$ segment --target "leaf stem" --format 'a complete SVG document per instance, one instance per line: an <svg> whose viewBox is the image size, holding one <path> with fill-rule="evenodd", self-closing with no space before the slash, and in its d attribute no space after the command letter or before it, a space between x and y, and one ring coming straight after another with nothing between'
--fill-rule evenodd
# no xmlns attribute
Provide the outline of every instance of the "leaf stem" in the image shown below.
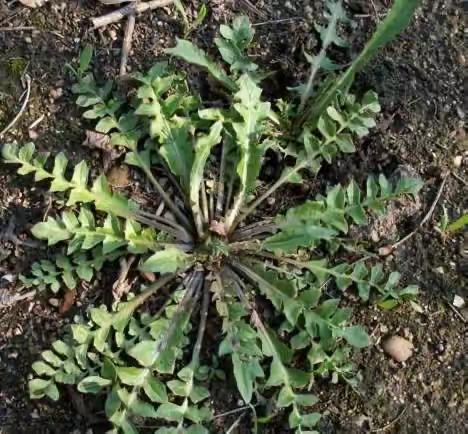
<svg viewBox="0 0 468 434"><path fill-rule="evenodd" d="M135 219L140 222L146 224L159 230L167 233L184 242L189 243L193 241L193 239L189 232L183 227L179 225L179 229L173 226L162 223L154 218L155 216L148 217L144 215L137 211L132 214Z"/></svg>
<svg viewBox="0 0 468 434"><path fill-rule="evenodd" d="M209 215L208 200L207 196L206 187L204 179L202 179L201 184L201 188L200 192L201 196L202 208L203 219L205 223L209 223Z"/></svg>
<svg viewBox="0 0 468 434"><path fill-rule="evenodd" d="M235 179L235 175L233 172L232 174L229 181L227 194L225 206L226 214L227 212L232 199L234 188Z"/></svg>
<svg viewBox="0 0 468 434"><path fill-rule="evenodd" d="M259 197L241 214L237 218L234 222L232 228L233 230L248 216L265 200L292 177L298 172L304 168L309 164L307 160L303 160L303 161L299 163L292 169L288 172L284 173L269 189Z"/></svg>
<svg viewBox="0 0 468 434"><path fill-rule="evenodd" d="M250 239L255 236L260 234L267 233L273 233L278 229L278 225L268 220L263 220L265 221L256 222L250 225L241 228L236 230L233 234L232 239L234 241L242 241L248 239Z"/></svg>
<svg viewBox="0 0 468 434"><path fill-rule="evenodd" d="M140 166L164 201L170 209L175 215L183 224L187 230L191 230L192 226L188 218L180 209L164 190L163 188L153 175L151 169L141 157L137 150L134 154L137 161Z"/></svg>
<svg viewBox="0 0 468 434"><path fill-rule="evenodd" d="M224 181L225 176L226 162L227 146L224 140L222 144L221 156L220 169L218 181L217 186L217 194L215 212L215 217L218 218L222 214L224 207L225 179Z"/></svg>
<svg viewBox="0 0 468 434"><path fill-rule="evenodd" d="M246 194L245 190L241 190L238 194L237 198L235 200L232 208L228 214L226 218L225 227L228 234L232 233L235 229L237 225L236 221L239 215L239 213L244 203Z"/></svg>
<svg viewBox="0 0 468 434"><path fill-rule="evenodd" d="M336 26L338 18L336 11L330 16L330 21L328 25L326 33L323 39L322 46L318 56L314 60L306 87L304 92L301 97L301 101L298 110L299 116L303 112L306 105L307 101L311 95L314 80L316 75L320 68L322 62L325 57L328 48L332 42L332 36L335 31Z"/></svg>
<svg viewBox="0 0 468 434"><path fill-rule="evenodd" d="M131 306L132 310L135 310L139 306L145 302L148 298L161 288L176 278L177 278L178 274L174 273L169 275L161 277L158 281L148 287L142 292L130 300L126 306L126 307Z"/></svg>
<svg viewBox="0 0 468 434"><path fill-rule="evenodd" d="M200 314L200 320L196 342L194 346L193 354L192 359L192 364L194 365L194 369L199 366L199 361L202 344L205 331L206 327L209 305L210 299L210 294L208 286L205 286Z"/></svg>
<svg viewBox="0 0 468 434"><path fill-rule="evenodd" d="M199 271L195 271L192 279L187 283L187 290L182 300L179 304L176 312L172 318L169 327L163 335L158 341L155 348L155 359L157 361L167 345L180 325L179 322L182 313L188 311L190 315L193 311L196 301L199 297L199 291L203 282L203 272ZM194 299L195 303L189 303Z"/></svg>

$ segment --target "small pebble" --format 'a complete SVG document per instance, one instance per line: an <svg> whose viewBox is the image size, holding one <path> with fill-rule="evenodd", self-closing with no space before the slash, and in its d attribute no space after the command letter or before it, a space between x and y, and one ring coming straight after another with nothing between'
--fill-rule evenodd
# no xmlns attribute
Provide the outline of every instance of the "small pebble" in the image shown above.
<svg viewBox="0 0 468 434"><path fill-rule="evenodd" d="M386 340L383 344L383 348L385 352L398 362L403 362L412 356L414 347L411 342L399 336L392 336Z"/></svg>
<svg viewBox="0 0 468 434"><path fill-rule="evenodd" d="M29 137L31 140L35 140L39 137L39 133L36 130L28 129L28 133Z"/></svg>
<svg viewBox="0 0 468 434"><path fill-rule="evenodd" d="M453 163L454 167L458 168L461 167L463 159L464 158L460 155L455 157L454 156Z"/></svg>
<svg viewBox="0 0 468 434"><path fill-rule="evenodd" d="M58 89L53 89L50 91L50 95L53 99L57 99L61 97L63 93L63 89L61 88L56 88Z"/></svg>
<svg viewBox="0 0 468 434"><path fill-rule="evenodd" d="M463 308L465 304L465 303L464 299L460 296L459 295L455 295L454 297L453 304L456 308Z"/></svg>
<svg viewBox="0 0 468 434"><path fill-rule="evenodd" d="M109 35L112 40L116 40L117 38L117 33L114 29L110 29L109 31Z"/></svg>
<svg viewBox="0 0 468 434"><path fill-rule="evenodd" d="M59 305L59 300L55 298L50 298L48 301L50 305L55 306L53 307L58 307Z"/></svg>
<svg viewBox="0 0 468 434"><path fill-rule="evenodd" d="M380 326L380 331L383 335L384 334L388 333L388 327L386 325L382 324Z"/></svg>

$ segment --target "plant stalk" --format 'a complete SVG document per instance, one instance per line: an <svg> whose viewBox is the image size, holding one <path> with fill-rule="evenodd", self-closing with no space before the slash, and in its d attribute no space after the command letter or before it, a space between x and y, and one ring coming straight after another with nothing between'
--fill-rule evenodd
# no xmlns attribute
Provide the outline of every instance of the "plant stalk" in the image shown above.
<svg viewBox="0 0 468 434"><path fill-rule="evenodd" d="M204 335L206 327L209 306L210 298L210 293L209 288L205 285L200 315L200 320L196 342L194 346L193 354L192 359L192 363L194 367L198 367L199 363L200 354Z"/></svg>
<svg viewBox="0 0 468 434"><path fill-rule="evenodd" d="M224 207L225 182L224 178L225 178L227 146L223 140L221 155L220 169L218 181L217 186L217 194L215 212L215 217L218 218L222 214Z"/></svg>
<svg viewBox="0 0 468 434"><path fill-rule="evenodd" d="M290 171L283 175L264 193L258 198L241 214L237 217L232 226L232 231L248 216L265 200L284 184L293 176L309 164L306 159L298 164Z"/></svg>
<svg viewBox="0 0 468 434"><path fill-rule="evenodd" d="M320 68L322 62L326 55L326 52L332 41L332 37L336 27L338 17L336 13L333 13L330 19L324 39L322 43L322 47L316 59L311 68L311 70L305 90L301 97L301 101L298 110L298 114L301 115L305 108L307 102L311 95L314 80Z"/></svg>
<svg viewBox="0 0 468 434"><path fill-rule="evenodd" d="M274 233L278 229L278 225L270 221L260 221L262 222L257 222L247 226L241 228L236 230L233 234L232 239L234 241L242 241L256 236L260 234L267 233Z"/></svg>
<svg viewBox="0 0 468 434"><path fill-rule="evenodd" d="M175 228L175 227L164 224L154 219L155 215L150 218L145 216L138 212L136 212L131 215L138 221L161 231L163 231L186 243L192 243L193 239L190 233L184 228L180 226L180 229Z"/></svg>
<svg viewBox="0 0 468 434"><path fill-rule="evenodd" d="M137 151L134 152L135 156L138 163L142 169L148 177L153 185L161 196L164 201L174 214L183 224L187 230L191 230L192 226L186 215L182 213L182 212L172 199L168 195L164 190L160 184L156 179L153 174L150 167L144 162Z"/></svg>
<svg viewBox="0 0 468 434"><path fill-rule="evenodd" d="M203 218L204 222L208 223L209 221L209 210L207 194L206 189L205 181L202 179L201 186L201 196L202 208Z"/></svg>

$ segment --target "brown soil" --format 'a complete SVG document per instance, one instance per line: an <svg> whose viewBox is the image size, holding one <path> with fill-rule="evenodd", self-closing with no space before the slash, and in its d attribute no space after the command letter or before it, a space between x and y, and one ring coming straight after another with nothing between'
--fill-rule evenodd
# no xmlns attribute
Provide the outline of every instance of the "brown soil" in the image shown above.
<svg viewBox="0 0 468 434"><path fill-rule="evenodd" d="M418 301L424 312L419 314L407 304L389 312L366 306L356 306L357 319L372 333L373 345L355 355L364 379L356 392L344 384L318 383L315 388L322 401L318 408L325 414L319 428L321 433L356 433L360 432L461 434L466 431L466 409L468 392L466 346L466 311L458 314L450 305L456 293L468 300L468 281L460 270L462 235L444 238L435 229L445 206L452 220L468 207L468 159L464 127L463 72L466 63L463 45L463 12L450 2L442 0L427 0L406 32L379 55L369 68L359 76L355 86L357 90L372 88L379 92L383 109L377 129L362 143L358 154L340 159L332 166L324 168L323 179L329 183L342 182L353 176L362 182L367 173L383 172L389 175L400 166L409 166L426 181L418 206L409 213L395 211L394 230L379 234L378 246L401 238L416 227L430 207L446 172L450 174L435 213L421 230L386 259L389 266L400 271L407 282L418 283L423 291ZM45 115L36 129L38 136L34 141L40 149L56 153L63 150L74 160L89 157L97 167L102 164L99 153L89 155L89 149L82 146L86 131L69 89L72 81L64 66L76 61L80 47L89 42L97 48L96 73L102 76L114 76L119 68L122 25L113 25L99 32L90 30L89 18L105 11L94 1L71 0L67 2L51 1L40 9L27 9L17 2L1 2L0 7L0 26L35 26L36 31L0 31L0 131L19 110L18 101L22 92L20 78L23 67L33 79L31 100L22 119L6 137L7 141L28 142L28 125ZM58 403L29 400L26 386L32 362L90 300L102 298L101 289L109 290L118 269L111 269L98 285L87 289L73 309L62 317L48 295L20 302L0 311L0 433L102 433L105 427L90 421L88 412L95 404L87 399L84 406L79 396L71 393ZM209 4L210 15L200 30L192 34L199 44L208 48L217 27L238 12L247 13L258 26L255 53L266 69L277 71L271 89L276 95L305 74L302 49L313 50L315 43L310 20L319 15L322 2L318 0L252 0L259 12L245 6L246 2L212 0ZM13 169L0 163L0 236L0 277L26 272L31 262L47 253L46 249L4 239L10 222L18 239L31 241L30 225L42 218L49 204L49 193L16 176ZM149 67L182 31L179 21L168 8L138 18L130 64L133 70ZM355 16L357 27L350 37L353 49L341 56L351 58L375 27L375 12L384 13L391 2L387 0L362 1L350 0L346 4ZM413 341L415 354L404 365L393 362L382 350L381 341L394 333ZM215 395L219 413L238 406L238 396L227 394L221 383ZM1 278L0 293L14 294L20 286ZM284 421L279 418L265 433L289 433ZM223 433L235 419L226 418L216 425L216 432ZM248 413L238 433L251 433ZM460 168L453 165L456 156L465 156ZM291 189L290 196L304 196L304 191ZM200 0L194 0L189 10L196 10Z"/></svg>

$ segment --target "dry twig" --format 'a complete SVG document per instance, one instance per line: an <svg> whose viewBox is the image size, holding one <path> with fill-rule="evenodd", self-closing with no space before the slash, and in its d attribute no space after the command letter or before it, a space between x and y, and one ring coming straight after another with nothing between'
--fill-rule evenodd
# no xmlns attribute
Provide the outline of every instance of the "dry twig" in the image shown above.
<svg viewBox="0 0 468 434"><path fill-rule="evenodd" d="M451 309L460 320L464 323L468 322L467 321L463 315L455 308L449 300L446 300L446 302Z"/></svg>
<svg viewBox="0 0 468 434"><path fill-rule="evenodd" d="M132 283L127 281L127 277L130 270L131 266L135 260L135 256L130 256L128 260L126 258L122 258L120 262L120 270L118 278L114 283L112 287L112 292L115 300L119 300L131 289Z"/></svg>
<svg viewBox="0 0 468 434"><path fill-rule="evenodd" d="M126 75L126 68L129 55L131 48L132 39L135 26L135 20L136 22L135 14L132 14L128 17L125 29L124 39L123 42L121 59L120 68L120 77Z"/></svg>
<svg viewBox="0 0 468 434"><path fill-rule="evenodd" d="M466 186L467 184L468 186L468 182L462 177L456 173L455 172L451 172L451 175L456 179Z"/></svg>
<svg viewBox="0 0 468 434"><path fill-rule="evenodd" d="M19 301L34 297L37 291L33 290L22 294L16 294L10 295L6 293L2 292L0 292L0 309L3 308L10 306Z"/></svg>
<svg viewBox="0 0 468 434"><path fill-rule="evenodd" d="M31 79L29 75L26 75L26 82L27 86L26 95L20 110L10 123L0 132L0 138L4 136L17 122L20 118L26 109L29 100L31 88Z"/></svg>
<svg viewBox="0 0 468 434"><path fill-rule="evenodd" d="M407 407L404 407L400 413L390 422L384 426L380 428L372 429L369 431L372 433L385 431L396 423L398 422L405 413L407 409Z"/></svg>
<svg viewBox="0 0 468 434"><path fill-rule="evenodd" d="M0 32L17 31L32 31L37 30L37 28L32 26L19 26L15 27L0 27Z"/></svg>
<svg viewBox="0 0 468 434"><path fill-rule="evenodd" d="M172 4L174 0L153 0L137 4L133 3L117 10L102 16L91 19L94 29L96 29L117 22L129 15L138 15L148 10L151 10L162 7Z"/></svg>

